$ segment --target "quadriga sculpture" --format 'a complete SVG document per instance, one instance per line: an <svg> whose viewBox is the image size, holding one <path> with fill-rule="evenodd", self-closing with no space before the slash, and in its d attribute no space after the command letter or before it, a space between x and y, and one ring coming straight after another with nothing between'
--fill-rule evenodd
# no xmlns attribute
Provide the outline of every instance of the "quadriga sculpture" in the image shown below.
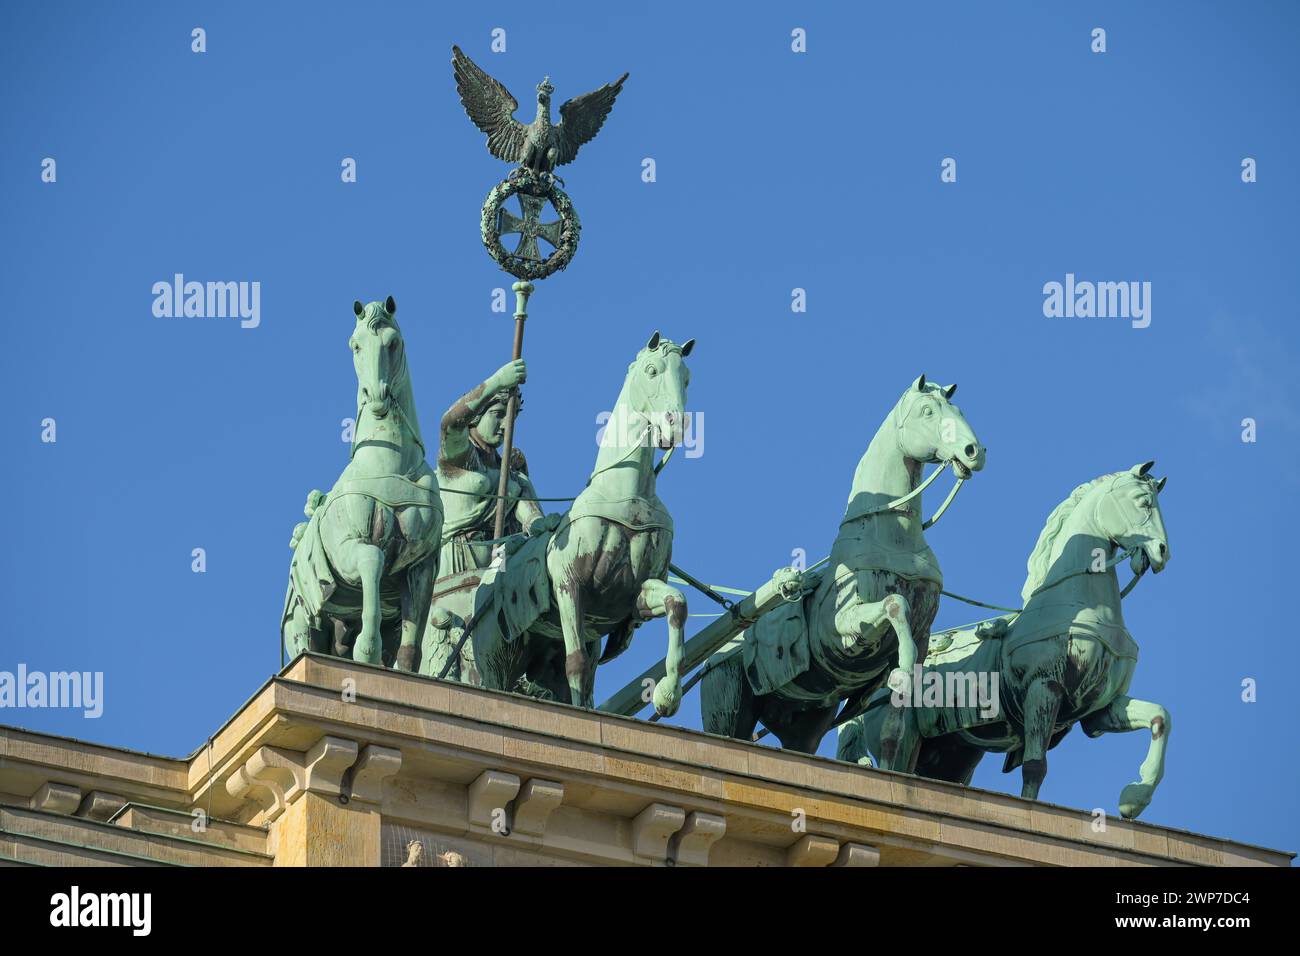
<svg viewBox="0 0 1300 956"><path fill-rule="evenodd" d="M701 702L704 730L748 741L758 720L778 736L784 748L813 753L833 723L842 701L854 709L888 679L890 687L909 684L918 654L923 656L943 581L938 562L925 541L919 494L900 504L918 488L924 463L946 463L961 481L983 467L986 452L951 399L956 385L944 388L927 382L923 374L905 391L876 434L856 468L847 508L825 571L815 589L798 601L768 613L711 661L703 679Z"/></svg>
<svg viewBox="0 0 1300 956"><path fill-rule="evenodd" d="M970 688L979 675L997 674L996 709L977 705L966 691L931 707L910 688L904 695L878 694L867 711L841 729L839 759L861 761L868 752L879 756L887 745L882 739L884 724L894 715L902 715L905 733L898 745L905 756L916 752L916 772L923 776L968 784L979 761L988 752L1006 752L1005 773L1022 766L1022 796L1036 799L1047 770L1046 754L1078 722L1089 737L1150 728L1151 742L1137 781L1124 787L1119 804L1123 817L1136 817L1149 803L1163 773L1171 720L1163 706L1127 696L1139 649L1125 626L1115 565L1117 547L1128 553L1135 576L1149 567L1158 574L1169 560L1169 546L1158 499L1166 479L1155 480L1149 475L1153 461L1081 484L1051 513L1031 555L1023 591L1024 611L933 641L923 669L944 676L943 686Z"/></svg>
<svg viewBox="0 0 1300 956"><path fill-rule="evenodd" d="M358 379L357 414L350 461L328 496L314 490L308 498L309 521L295 529L290 577L281 627L283 641L290 658L306 650L333 653L369 663L391 663L402 669L412 669L428 612L444 520L436 478L425 460L403 340L395 318L396 303L391 296L384 302L354 303L355 325L348 342Z"/></svg>
<svg viewBox="0 0 1300 956"><path fill-rule="evenodd" d="M656 684L653 700L657 712L668 717L676 712L681 700L680 666L688 604L680 591L666 582L673 537L673 519L656 494L655 451L671 448L683 429L689 371L684 361L692 351L694 339L679 346L655 333L632 361L612 413L588 484L553 531L541 528L509 554L502 569L466 572L482 578L473 593L474 613L468 621L447 606L435 605L425 646L430 663L448 661L448 637L432 636L443 627L453 635L468 629L479 679L485 687L547 694L580 706L593 707L595 667L626 650L636 626L655 617L667 617L669 636L666 676ZM457 582L448 579L444 589L454 591ZM421 665L422 674L441 675ZM599 642L608 634L603 654Z"/></svg>

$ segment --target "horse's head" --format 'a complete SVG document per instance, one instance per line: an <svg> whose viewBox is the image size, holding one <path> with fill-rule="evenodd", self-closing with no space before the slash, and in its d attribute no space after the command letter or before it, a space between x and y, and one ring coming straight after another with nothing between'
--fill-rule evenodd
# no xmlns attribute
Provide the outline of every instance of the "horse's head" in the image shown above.
<svg viewBox="0 0 1300 956"><path fill-rule="evenodd" d="M365 306L359 301L354 302L356 325L349 340L349 347L352 351L358 383L358 414L366 412L381 420L389 414L393 402L407 377L407 371L402 336L394 317L396 304L390 295L384 303L372 302Z"/></svg>
<svg viewBox="0 0 1300 956"><path fill-rule="evenodd" d="M1096 510L1096 519L1100 532L1124 549L1132 552L1131 566L1134 573L1140 573L1148 565L1157 573L1164 569L1170 557L1167 535L1159 505L1159 492L1163 489L1167 478L1156 479L1149 474L1155 462L1148 461L1116 476L1114 481L1105 490Z"/></svg>
<svg viewBox="0 0 1300 956"><path fill-rule="evenodd" d="M956 476L963 479L984 468L985 448L979 442L960 410L951 400L956 388L956 384L943 387L929 383L922 374L904 393L894 412L900 450L910 459L924 463L950 463Z"/></svg>
<svg viewBox="0 0 1300 956"><path fill-rule="evenodd" d="M657 330L630 366L623 394L628 409L635 418L644 420L648 436L660 449L668 449L681 440L683 433L687 390L690 374L684 360L691 352L695 343L694 338L681 345L662 338Z"/></svg>

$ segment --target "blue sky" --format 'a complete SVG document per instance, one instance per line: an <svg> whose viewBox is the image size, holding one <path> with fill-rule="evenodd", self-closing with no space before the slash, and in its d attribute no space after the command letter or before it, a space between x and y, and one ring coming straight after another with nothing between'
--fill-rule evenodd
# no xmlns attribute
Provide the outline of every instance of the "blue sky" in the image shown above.
<svg viewBox="0 0 1300 956"><path fill-rule="evenodd" d="M426 437L450 402L509 358L510 320L490 309L493 288L509 285L478 242L479 204L508 168L489 156L454 95L448 52L455 41L527 104L545 72L562 100L632 72L604 131L563 174L584 223L583 241L570 270L538 285L529 318L527 407L518 432L542 496L575 495L595 460L596 415L613 402L629 359L655 328L679 342L695 336L690 404L706 421L702 456L673 461L660 488L677 521L675 560L707 581L752 588L803 547L813 560L829 551L857 460L904 387L919 373L961 386L957 400L988 451L988 463L929 537L952 590L1002 604L1017 599L1027 556L1047 514L1079 482L1153 457L1170 482L1161 500L1173 552L1168 572L1140 584L1124 612L1143 653L1131 692L1166 704L1175 718L1166 778L1144 820L1290 849L1298 848L1293 546L1296 535L1297 196L1297 9L1293 4L745 4L741 14L702 4L13 4L0 13L0 197L4 227L0 271L11 317L0 382L7 544L0 554L6 622L0 668L103 670L106 712L95 722L62 710L0 712L0 721L159 753L188 754L275 669L291 532L309 488L328 488L347 459L339 422L354 413L355 381L346 348L353 299L397 298ZM1045 800L1112 811L1147 749L1144 734L1089 740L1077 731L1051 754ZM151 287L179 272L194 280L261 282L261 323L153 316ZM1079 279L1152 283L1152 322L1043 316L1043 283ZM597 677L600 700L663 653L661 621ZM987 757L974 782L1019 793L1020 780ZM938 626L979 616L945 602ZM358 182L339 181L343 157L357 160ZM1257 159L1258 182L1241 182L1242 158ZM190 52L193 27L207 30L207 53ZM943 158L957 159L957 182L939 181ZM1107 52L1090 52L1092 28L1107 30ZM792 29L807 30L807 53L791 52ZM1257 419L1257 442L1241 441L1242 418ZM57 443L40 441L44 418L57 420ZM190 571L195 547L207 550L207 573ZM57 182L41 182L43 158L57 160ZM807 312L791 312L793 288L806 289ZM677 720L699 726L694 694ZM1243 679L1258 681L1257 702L1241 701ZM506 53L488 50L496 27L506 30ZM644 158L655 159L657 182L641 181Z"/></svg>

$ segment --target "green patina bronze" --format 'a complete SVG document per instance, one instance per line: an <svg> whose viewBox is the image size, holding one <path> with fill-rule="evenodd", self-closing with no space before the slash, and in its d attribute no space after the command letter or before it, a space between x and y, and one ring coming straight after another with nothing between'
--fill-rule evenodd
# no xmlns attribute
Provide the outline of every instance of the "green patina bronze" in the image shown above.
<svg viewBox="0 0 1300 956"><path fill-rule="evenodd" d="M551 176L555 167L572 162L581 147L598 133L629 73L596 90L568 100L560 106L561 123L553 125L549 107L554 89L547 76L537 87L537 108L535 121L526 125L513 118L519 104L505 86L485 72L457 47L453 45L453 70L459 96L468 116L487 136L487 147L493 156L541 175Z"/></svg>
<svg viewBox="0 0 1300 956"><path fill-rule="evenodd" d="M512 285L517 297L512 361L521 360L528 299L534 289L531 280L540 280L566 268L575 253L582 231L575 208L552 170L575 159L580 147L597 135L628 74L596 90L565 102L560 108L561 124L551 123L550 104L554 88L546 77L537 87L537 115L528 126L513 118L519 104L502 83L488 75L458 48L452 47L453 72L461 103L472 122L487 135L487 147L494 157L519 165L491 191L481 210L481 239L490 256L504 270L519 279ZM505 535L508 469L501 470L493 538ZM507 403L503 458L511 461L517 397L511 397ZM554 222L541 222L541 215L548 202L560 218ZM510 213L503 204L512 196L518 197L520 216ZM516 233L519 239L513 252L506 249L502 237ZM543 259L538 240L550 243L554 250Z"/></svg>
<svg viewBox="0 0 1300 956"><path fill-rule="evenodd" d="M880 685L903 686L910 682L914 664L924 652L943 581L937 560L926 543L919 493L923 463L949 465L960 481L983 467L985 452L951 398L956 386L941 388L920 377L905 391L878 431L857 466L845 514L826 569L809 592L765 615L710 662L702 682L701 707L705 730L747 740L760 720L787 748L812 753L835 722L843 702L847 710L861 705ZM902 734L901 721L894 721L885 733Z"/></svg>
<svg viewBox="0 0 1300 956"><path fill-rule="evenodd" d="M628 75L589 93L570 99L560 106L561 123L552 124L550 106L554 88L546 77L537 87L537 113L533 122L527 125L513 118L519 104L502 83L487 74L458 48L453 46L453 70L461 102L469 118L487 137L487 147L493 156L519 166L490 192L482 211L481 235L485 248L502 269L522 280L539 280L567 267L577 249L581 228L575 208L554 174L555 167L574 161L580 148L597 135ZM543 223L540 215L549 202L559 217L555 222ZM503 205L511 196L518 196L520 216L510 213ZM515 250L509 252L501 239L513 233L519 237ZM537 239L545 239L554 249L543 259Z"/></svg>
<svg viewBox="0 0 1300 956"><path fill-rule="evenodd" d="M499 368L494 374L456 401L442 417L437 472L446 517L439 569L441 577L475 568L486 568L492 556L492 523L502 462L501 451L510 399L515 397L517 412L523 408L518 389L526 380L526 363L521 358ZM507 479L507 533L529 530L542 515L522 450L513 448Z"/></svg>
<svg viewBox="0 0 1300 956"><path fill-rule="evenodd" d="M1139 649L1125 626L1115 565L1127 555L1136 577L1149 567L1158 574L1169 560L1168 542L1158 498L1166 480L1151 478L1152 461L1128 470L1103 476L1079 486L1052 512L1029 559L1023 611L944 635L932 643L922 669L945 679L929 682L939 700L915 692L928 682L917 681L906 696L877 693L865 713L842 726L838 751L840 759L862 762L875 754L881 765L966 784L986 752L1006 752L1005 772L1022 767L1022 795L1035 799L1047 772L1046 754L1078 722L1089 736L1149 728L1152 740L1136 781L1125 786L1118 805L1124 818L1136 817L1149 803L1163 773L1171 720L1163 706L1128 696ZM978 674L997 674L995 707L982 707L970 698ZM901 725L902 735L893 735L892 726Z"/></svg>
<svg viewBox="0 0 1300 956"><path fill-rule="evenodd" d="M575 208L566 193L552 181L541 178L528 169L521 169L493 188L483 206L481 221L482 241L490 256L506 271L523 280L541 279L567 267L576 251L581 231L581 225ZM549 202L559 217L556 222L541 222L542 212ZM517 195L522 215L516 216L505 208L505 201ZM519 239L513 252L506 249L502 237L516 233ZM537 239L544 239L555 248L543 259Z"/></svg>
<svg viewBox="0 0 1300 956"><path fill-rule="evenodd" d="M431 676L446 676L474 684L481 683L473 662L473 645L467 641L457 653L463 622L472 616L475 591L499 544L517 548L519 540L497 542L494 527L498 490L501 486L501 450L512 399L520 409L519 391L527 376L526 363L521 359L510 362L456 401L442 418L437 473L445 516L438 579L434 586L433 603L435 610L428 623L422 647L420 671ZM542 514L523 453L515 447L506 477L503 532L509 535L554 530L560 516Z"/></svg>
<svg viewBox="0 0 1300 956"><path fill-rule="evenodd" d="M306 510L310 520L295 529L292 541L294 552L281 627L283 647L291 657L306 650L329 652L371 663L383 662L412 670L427 616L443 526L443 513L436 476L425 460L403 340L395 318L396 304L391 296L386 302L354 303L355 325L349 341L358 382L356 422L349 463L328 495L311 491Z"/></svg>
<svg viewBox="0 0 1300 956"><path fill-rule="evenodd" d="M564 516L532 522L532 537L517 536L485 571L476 567L441 580L426 645L430 653L420 672L435 676L455 672L488 688L531 691L586 707L593 706L595 667L623 653L640 623L666 616L670 635L665 674L652 693L657 713L673 715L681 700L680 669L687 605L681 591L666 582L673 538L673 519L656 494L655 449L669 450L682 434L689 371L685 364L695 340L678 345L655 333L633 361L614 406L589 482ZM472 655L456 659L456 645L472 648Z"/></svg>
<svg viewBox="0 0 1300 956"><path fill-rule="evenodd" d="M526 126L513 118L518 102L455 47L452 63L462 103L496 157L517 165L482 206L481 240L498 266L517 277L513 359L452 403L441 421L436 468L427 465L394 300L354 305L356 323L350 341L358 381L357 416L350 461L328 495L313 490L291 541L294 552L281 627L283 648L291 655L310 650L592 708L596 667L626 651L638 626L660 616L668 622L668 654L602 705L608 711L632 716L653 704L654 718L676 714L684 692L699 683L704 729L748 741L761 721L789 749L814 753L829 728L840 726L840 758L967 784L984 752L1006 752L1006 770L1023 767L1025 797L1036 797L1046 772L1046 753L1077 722L1091 735L1150 727L1153 740L1138 781L1123 789L1119 807L1130 818L1146 807L1163 771L1170 716L1161 706L1127 697L1138 651L1123 622L1114 565L1129 556L1136 575L1163 568L1169 552L1150 463L1083 484L1052 514L1031 557L1022 610L969 628L930 635L945 583L924 534L984 462L985 451L953 400L954 390L917 378L903 393L860 459L832 552L808 571L786 568L735 602L671 563L674 521L657 494L657 479L683 429L693 339L679 346L655 333L629 365L586 488L563 514L546 514L513 436L527 370L521 351L531 284L569 265L582 227L554 171L597 134L627 76L564 104L552 125L549 81L537 86L537 118ZM926 702L923 678L969 673L997 676L998 704L992 713L981 700ZM670 572L723 607L720 617L686 641L687 603ZM930 521L923 518L922 493L949 469L956 483ZM559 219L541 221L548 203ZM504 206L516 196L519 216Z"/></svg>

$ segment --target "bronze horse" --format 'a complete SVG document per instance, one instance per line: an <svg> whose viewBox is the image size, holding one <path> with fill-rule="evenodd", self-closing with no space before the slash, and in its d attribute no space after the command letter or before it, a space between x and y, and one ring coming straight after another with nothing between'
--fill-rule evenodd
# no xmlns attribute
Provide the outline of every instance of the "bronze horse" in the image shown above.
<svg viewBox="0 0 1300 956"><path fill-rule="evenodd" d="M890 687L910 682L914 664L924 653L943 581L936 558L924 540L919 488L923 463L948 464L960 481L983 467L986 453L952 399L956 386L942 387L927 382L923 374L905 391L876 434L857 466L847 508L825 572L814 590L798 602L768 613L706 666L701 701L704 728L709 732L749 740L758 720L772 731L786 748L813 754L835 721L842 702L854 708L888 680Z"/></svg>

